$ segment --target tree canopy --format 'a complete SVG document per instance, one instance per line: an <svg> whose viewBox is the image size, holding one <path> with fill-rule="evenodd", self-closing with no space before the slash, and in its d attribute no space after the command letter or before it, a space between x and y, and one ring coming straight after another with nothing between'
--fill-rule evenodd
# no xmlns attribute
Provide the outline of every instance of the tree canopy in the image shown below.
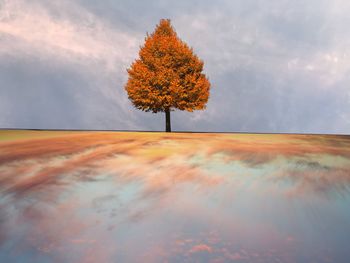
<svg viewBox="0 0 350 263"><path fill-rule="evenodd" d="M127 71L130 76L125 87L129 98L136 108L145 111L150 111L154 113L161 112L169 112L175 109L190 111L205 109L209 96L210 83L205 74L202 73L204 63L194 54L193 49L180 39L171 24L170 19L162 19L152 34L146 36L144 45L140 47L139 58L135 60Z"/></svg>

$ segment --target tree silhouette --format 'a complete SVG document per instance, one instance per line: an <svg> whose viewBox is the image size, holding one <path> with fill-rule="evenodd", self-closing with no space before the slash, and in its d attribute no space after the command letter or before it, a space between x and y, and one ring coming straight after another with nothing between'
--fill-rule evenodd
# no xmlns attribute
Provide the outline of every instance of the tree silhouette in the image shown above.
<svg viewBox="0 0 350 263"><path fill-rule="evenodd" d="M205 109L209 96L210 83L203 72L203 62L194 54L192 49L178 37L169 19L162 19L152 34L146 36L144 45L140 47L139 55L139 59L135 60L127 71L129 75L125 88L131 101L136 108L147 112L151 111L154 113L161 112L165 112L166 120L166 132L171 132L170 111L175 109L191 111Z"/></svg>

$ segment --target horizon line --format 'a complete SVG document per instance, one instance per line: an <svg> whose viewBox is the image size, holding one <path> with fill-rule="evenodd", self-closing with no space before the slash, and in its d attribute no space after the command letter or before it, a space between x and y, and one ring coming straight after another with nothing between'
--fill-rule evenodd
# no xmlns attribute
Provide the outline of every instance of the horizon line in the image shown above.
<svg viewBox="0 0 350 263"><path fill-rule="evenodd" d="M350 134L334 133L315 133L281 132L251 132L245 131L241 132L231 131L177 131L177 130L169 132L153 130L124 130L102 129L47 129L25 128L0 128L0 131L4 130L17 131L71 131L94 132L127 132L134 133L138 132L157 133L168 133L166 134L173 133L199 133L222 134L268 134L277 135L279 134L284 135L282 134L289 135L325 135L346 136L350 136Z"/></svg>

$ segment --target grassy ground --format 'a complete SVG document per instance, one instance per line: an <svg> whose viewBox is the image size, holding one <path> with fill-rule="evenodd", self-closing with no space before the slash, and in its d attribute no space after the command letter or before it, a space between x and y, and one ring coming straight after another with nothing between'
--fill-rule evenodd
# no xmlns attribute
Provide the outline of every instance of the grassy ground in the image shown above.
<svg viewBox="0 0 350 263"><path fill-rule="evenodd" d="M62 136L75 133L77 133L80 131L52 131L32 130L0 130L0 142L8 141L21 140L31 139L38 138L46 138Z"/></svg>

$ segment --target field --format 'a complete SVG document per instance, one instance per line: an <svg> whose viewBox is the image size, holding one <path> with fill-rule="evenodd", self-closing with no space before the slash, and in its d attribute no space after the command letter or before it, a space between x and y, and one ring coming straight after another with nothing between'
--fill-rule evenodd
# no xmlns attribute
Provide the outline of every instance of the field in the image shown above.
<svg viewBox="0 0 350 263"><path fill-rule="evenodd" d="M0 131L0 262L238 262L350 262L350 136L320 135L175 133L80 132L37 131Z"/></svg>

